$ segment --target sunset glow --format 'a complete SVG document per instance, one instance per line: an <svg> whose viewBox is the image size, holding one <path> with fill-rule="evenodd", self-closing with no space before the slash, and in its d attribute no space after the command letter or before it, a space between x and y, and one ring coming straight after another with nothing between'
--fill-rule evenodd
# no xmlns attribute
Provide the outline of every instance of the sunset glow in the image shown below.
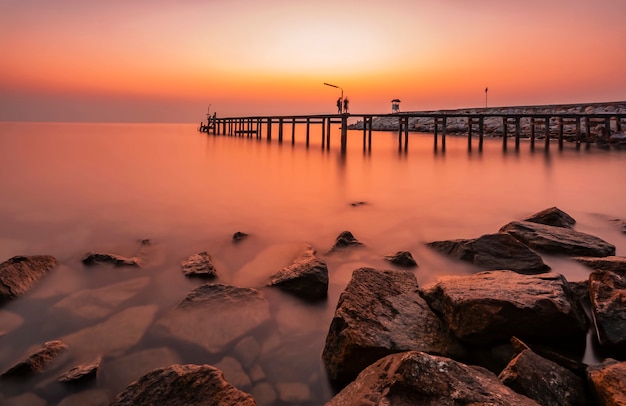
<svg viewBox="0 0 626 406"><path fill-rule="evenodd" d="M323 85L323 81L339 84L351 101L352 112L387 112L391 98L403 99L402 110L413 110L483 106L485 85L490 88L490 105L518 105L626 100L626 52L625 2L621 0L568 0L505 2L492 0L358 1L331 2L327 0L295 2L276 0L260 2L248 0L130 1L88 2L73 0L0 0L0 120L103 121L171 121L192 122L201 120L209 104L223 116L260 114L331 113L338 92Z"/></svg>

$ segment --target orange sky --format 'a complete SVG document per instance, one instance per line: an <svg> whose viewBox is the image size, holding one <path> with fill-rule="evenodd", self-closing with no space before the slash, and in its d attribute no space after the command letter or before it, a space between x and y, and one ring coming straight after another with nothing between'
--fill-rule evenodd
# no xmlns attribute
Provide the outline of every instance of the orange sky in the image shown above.
<svg viewBox="0 0 626 406"><path fill-rule="evenodd" d="M341 0L290 1L286 0L114 0L104 1L74 0L0 0L0 120L73 121L147 121L200 122L209 106L221 116L273 114L333 113L340 91L323 85L324 81L341 86L350 99L352 113L389 112L391 98L402 98L402 111L485 106L485 86L489 87L490 106L626 100L626 1L622 0Z"/></svg>

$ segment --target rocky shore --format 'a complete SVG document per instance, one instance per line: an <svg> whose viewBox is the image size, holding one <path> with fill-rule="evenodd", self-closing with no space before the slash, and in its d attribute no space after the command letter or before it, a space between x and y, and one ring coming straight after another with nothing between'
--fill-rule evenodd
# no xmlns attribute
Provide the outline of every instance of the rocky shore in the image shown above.
<svg viewBox="0 0 626 406"><path fill-rule="evenodd" d="M336 394L326 405L488 404L493 405L626 405L626 302L626 257L616 257L614 244L575 229L576 220L555 206L521 219L514 219L493 233L472 238L428 242L433 251L477 265L482 271L470 275L446 277L421 287L410 269L419 265L410 252L400 251L385 256L391 269L356 268L336 305L321 355ZM357 249L364 244L348 231L341 233L332 248L322 256L307 244L291 264L270 275L265 289L228 285L219 282L219 271L206 251L194 254L181 263L180 278L202 278L206 282L189 292L177 305L161 315L153 305L138 305L115 313L115 306L148 283L141 277L112 286L69 295L55 306L78 306L84 318L105 321L45 343L28 354L15 354L15 364L0 373L0 385L24 382L45 371L54 371L57 380L40 383L32 392L0 398L0 404L47 404L36 393L54 391L53 385L72 385L74 392L60 404L163 405L253 405L314 404L307 384L287 383L274 386L258 378L264 374L257 362L262 347L250 334L268 321L272 309L263 289L283 290L307 307L327 300L329 274L325 256ZM101 360L133 346L149 331L156 336L186 342L211 355L230 347L233 355L216 365L181 363L163 351L149 355L165 366L147 369L142 377L124 383L128 386L111 400L92 385L99 380ZM58 266L57 258L42 256L16 256L0 264L0 295L3 305L25 294ZM562 256L589 268L589 279L571 282L544 263L543 254ZM111 253L88 252L82 260L86 266L142 267L141 258L127 258ZM597 365L586 365L581 361L590 329L598 341L604 361ZM2 335L20 327L17 323L2 326ZM233 243L245 243L245 233L234 234ZM116 329L126 333L119 336L105 334Z"/></svg>
<svg viewBox="0 0 626 406"><path fill-rule="evenodd" d="M446 124L446 134L468 134L468 123L466 117L454 117L454 114L478 114L485 115L484 124L484 131L486 136L502 137L503 133L502 118L488 115L525 114L596 114L613 113L626 115L626 102L611 102L605 103L569 104L556 105L474 108L420 112L425 114L444 113L450 115ZM617 129L614 121L607 132L604 123L590 122L590 142L598 141L615 144L626 144L625 128ZM434 133L434 122L433 118L410 117L408 125L409 131L429 133ZM393 116L373 117L372 124L372 129L376 131L398 131L398 118ZM569 141L575 141L577 128L574 122L565 122L563 128L564 138ZM531 123L529 118L521 118L520 123L520 133L522 137L530 137L531 131ZM555 117L550 120L550 134L551 138L559 136L559 120ZM364 125L361 120L349 126L349 129L362 130ZM545 129L537 129L537 139L545 138ZM509 136L514 136L513 131L508 131ZM583 121L581 132L585 132ZM408 114L419 112L404 112Z"/></svg>

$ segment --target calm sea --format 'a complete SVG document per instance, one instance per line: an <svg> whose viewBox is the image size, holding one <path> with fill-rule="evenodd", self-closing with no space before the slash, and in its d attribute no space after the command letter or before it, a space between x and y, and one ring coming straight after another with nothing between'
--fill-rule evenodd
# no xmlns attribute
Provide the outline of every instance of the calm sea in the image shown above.
<svg viewBox="0 0 626 406"><path fill-rule="evenodd" d="M114 311L141 305L157 305L157 318L181 301L189 291L203 282L183 277L179 263L190 255L206 250L214 259L221 283L261 289L270 302L272 325L254 334L261 352L257 363L264 372L258 379L286 397L277 388L291 388L293 403L317 405L332 397L320 357L334 308L354 269L364 266L390 268L382 256L400 250L410 250L420 266L415 271L419 284L430 284L442 275L476 273L474 266L457 263L431 251L424 243L444 239L471 238L496 231L504 224L555 205L577 219L576 230L594 234L616 245L618 255L626 255L626 237L610 218L626 219L626 151L586 150L567 143L561 152L554 141L548 154L540 141L532 152L526 140L516 152L512 140L504 153L501 139L487 139L481 154L475 146L469 153L465 137L447 137L446 151L434 151L432 135L411 134L407 151L399 151L395 132L374 132L372 152L363 152L361 131L349 132L347 154L341 155L337 144L339 132L334 126L330 151L321 149L320 129L313 127L310 147L304 146L304 126L297 129L295 146L291 144L291 130L287 125L285 141L279 145L275 128L273 142L200 134L195 125L39 123L0 123L0 262L16 255L53 254L62 264L30 293L0 308L0 340L0 370L7 370L30 348L102 322L64 315L55 305L69 295L138 278L149 278L146 287L133 297L120 303ZM104 354L100 376L86 398L112 397L159 359L188 363L219 363L233 354L210 355L174 340L166 342L146 334L140 341L115 354ZM317 305L305 304L278 291L265 288L269 275L289 264L305 243L311 244L328 264L330 277L329 300ZM1 383L0 400L19 395L27 402L35 396L53 404L80 390L58 386L53 380L64 370L56 370L20 385ZM79 260L89 251L104 251L132 257L142 250L140 240L149 239L151 244L143 249L145 265L142 269L85 268ZM573 281L586 279L590 271L568 259L548 256L543 259L555 270ZM349 229L366 247L327 256L338 234ZM251 236L239 244L233 244L231 237L238 230ZM595 359L589 350L585 360ZM125 335L119 329L110 335Z"/></svg>

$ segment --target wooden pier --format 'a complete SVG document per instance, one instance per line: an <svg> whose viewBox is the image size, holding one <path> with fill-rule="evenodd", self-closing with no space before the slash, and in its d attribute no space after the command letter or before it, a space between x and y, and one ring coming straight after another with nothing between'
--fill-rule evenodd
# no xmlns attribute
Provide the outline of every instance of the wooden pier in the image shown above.
<svg viewBox="0 0 626 406"><path fill-rule="evenodd" d="M564 114L528 113L465 113L442 111L444 112L416 112L385 114L343 114L319 115L263 116L213 118L209 125L201 125L200 131L210 134L272 140L275 136L281 144L285 139L284 129L287 125L291 130L291 143L296 144L296 126L305 126L305 144L309 146L312 126L321 126L321 139L322 149L330 149L331 133L331 124L339 124L341 152L345 154L347 146L348 119L358 121L352 127L362 131L363 150L372 150L373 123L377 119L390 119L394 124L392 129L384 127L383 131L395 131L398 135L398 147L400 151L408 149L409 132L433 133L434 149L445 151L447 135L467 136L468 150L472 150L474 137L478 140L478 150L482 152L484 136L501 137L503 150L507 150L509 140L514 141L515 150L519 150L521 138L530 139L530 148L534 149L537 140L543 139L545 149L548 150L552 141L558 142L558 147L562 150L566 136L565 128L568 128L567 139L574 142L578 149L584 143L588 148L597 138L592 129L601 128L606 139L613 133L623 133L626 115L621 113L568 113ZM430 123L427 127L414 125L416 121ZM492 125L487 135L486 119ZM277 125L279 134L271 133ZM494 119L498 128L493 128Z"/></svg>

